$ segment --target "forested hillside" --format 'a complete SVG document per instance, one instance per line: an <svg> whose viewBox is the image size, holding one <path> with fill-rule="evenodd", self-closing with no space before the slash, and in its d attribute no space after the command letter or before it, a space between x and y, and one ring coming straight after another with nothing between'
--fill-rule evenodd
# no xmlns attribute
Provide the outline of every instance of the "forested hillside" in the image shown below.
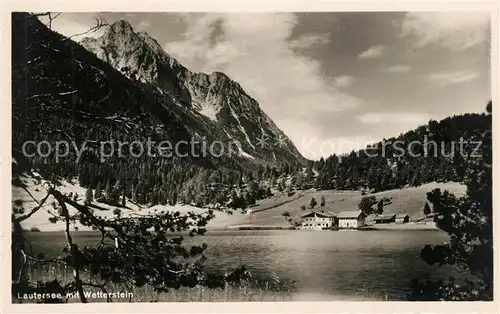
<svg viewBox="0 0 500 314"><path fill-rule="evenodd" d="M32 15L16 12L12 17L12 133L13 155L15 162L14 172L18 173L26 168L34 168L45 178L78 178L80 185L96 191L106 202L117 203L120 197L126 196L140 203L191 203L200 206L217 203L225 204L230 201L231 191L236 192L239 198L247 198L251 202L265 191L252 184L253 174L261 173L269 176L290 168L299 169L302 159L281 158L272 162L257 158L250 158L242 152L234 156L223 155L215 157L204 154L197 145L194 158L189 146L178 146L183 156L153 157L149 154L141 154L129 146L131 142L166 141L173 143L205 138L207 143L215 141L230 143L232 138L218 125L203 115L196 114L177 104L172 95L160 91L150 84L129 78L75 42L51 30ZM22 146L29 141L40 143L47 140L52 151L46 145L42 154L34 152L35 145ZM65 146L57 147L60 156L55 155L56 141L63 141L70 145L68 154L64 155ZM75 147L79 150L83 148L83 154L78 161ZM126 144L121 147L122 156L115 149L120 142ZM110 142L105 151L100 150L103 142ZM23 146L32 157L27 158L22 152ZM246 191L245 186L255 187L253 191ZM116 151L110 156L112 144ZM133 157L129 151L138 153Z"/></svg>
<svg viewBox="0 0 500 314"><path fill-rule="evenodd" d="M379 191L402 187L406 185L415 186L434 181L441 182L451 181L462 182L468 167L469 161L479 156L482 135L486 132L491 132L492 126L491 115L481 114L467 114L450 117L437 121L432 120L427 124L393 138L385 139L366 149L345 155L332 155L315 163L314 167L318 174L314 181L315 187L323 189L353 189L366 188Z"/></svg>

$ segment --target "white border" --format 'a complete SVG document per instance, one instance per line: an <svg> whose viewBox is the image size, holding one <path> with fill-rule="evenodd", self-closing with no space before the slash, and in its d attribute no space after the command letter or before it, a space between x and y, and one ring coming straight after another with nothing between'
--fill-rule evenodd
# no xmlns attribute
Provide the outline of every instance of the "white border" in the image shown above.
<svg viewBox="0 0 500 314"><path fill-rule="evenodd" d="M11 211L11 159L10 50L10 12L15 11L68 11L91 12L101 11L140 12L259 12L278 11L282 12L357 11L491 11L492 48L491 67L492 99L494 104L493 117L493 134L499 134L500 113L498 109L499 64L498 60L499 42L498 38L499 22L499 4L495 1L482 2L450 1L422 1L418 2L396 1L375 2L359 1L344 2L334 1L258 1L251 2L221 1L185 1L181 2L149 1L130 2L115 0L113 1L20 1L3 3L1 14L2 22L0 42L2 54L1 71L2 84L0 114L0 131L2 143L0 151L0 198L2 207L4 207L0 235L2 239L1 254L2 268L0 280L1 313L109 313L110 310L123 313L139 312L200 313L263 313L272 312L291 313L295 312L314 313L342 312L347 313L445 313L449 312L458 313L476 312L481 313L497 313L499 306L499 277L498 240L494 241L494 264L495 290L493 302L356 302L264 302L192 303L123 303L101 304L61 304L57 305L33 304L10 304L10 232L11 228L8 217ZM500 177L500 171L494 171L494 209L499 207L500 189L498 184ZM497 157L499 152L499 136L494 137L493 157ZM499 234L499 220L494 212L494 235ZM497 169L499 158L494 159L494 169Z"/></svg>

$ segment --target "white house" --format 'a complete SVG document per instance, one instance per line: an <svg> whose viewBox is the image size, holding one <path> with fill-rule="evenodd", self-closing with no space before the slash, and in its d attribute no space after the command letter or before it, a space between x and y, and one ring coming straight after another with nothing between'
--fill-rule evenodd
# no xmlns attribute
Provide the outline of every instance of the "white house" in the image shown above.
<svg viewBox="0 0 500 314"><path fill-rule="evenodd" d="M308 230L315 230L330 229L335 221L335 217L332 213L324 212L311 212L300 217L302 220L301 229Z"/></svg>
<svg viewBox="0 0 500 314"><path fill-rule="evenodd" d="M409 215L404 213L398 213L395 218L395 222L398 223L408 223L409 221Z"/></svg>
<svg viewBox="0 0 500 314"><path fill-rule="evenodd" d="M338 213L337 217L338 221L338 225L340 229L357 229L364 226L365 222L366 216L362 211L358 210L359 211L346 211Z"/></svg>

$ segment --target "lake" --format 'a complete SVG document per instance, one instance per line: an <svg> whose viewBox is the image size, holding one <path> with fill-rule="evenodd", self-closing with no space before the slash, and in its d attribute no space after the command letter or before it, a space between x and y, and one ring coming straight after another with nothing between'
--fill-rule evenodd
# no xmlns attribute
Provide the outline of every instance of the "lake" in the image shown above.
<svg viewBox="0 0 500 314"><path fill-rule="evenodd" d="M423 279L447 278L454 271L449 267L439 267L426 264L420 257L420 250L426 244L437 244L448 240L447 235L440 231L403 230L397 231L313 231L277 230L275 231L229 231L208 233L206 241L208 245L207 257L209 269L225 269L236 265L243 264L260 277L269 278L273 272L281 279L296 281L296 298L314 300L349 299L359 297L387 298L391 300L405 300L412 278Z"/></svg>
<svg viewBox="0 0 500 314"><path fill-rule="evenodd" d="M239 265L246 265L255 278L270 279L275 273L282 281L295 281L294 299L315 301L336 300L372 299L405 300L412 277L420 280L441 278L446 280L450 274L456 275L451 267L428 266L420 257L420 250L426 244L437 244L447 240L447 235L439 230L335 231L257 230L235 231L208 231L204 237L186 238L186 244L205 242L208 246L206 253L208 259L206 263L208 270L228 270ZM60 232L28 233L37 251L53 251L55 247L62 248L64 244L64 234ZM81 244L89 240L89 234L85 232L76 232L74 237L76 242Z"/></svg>

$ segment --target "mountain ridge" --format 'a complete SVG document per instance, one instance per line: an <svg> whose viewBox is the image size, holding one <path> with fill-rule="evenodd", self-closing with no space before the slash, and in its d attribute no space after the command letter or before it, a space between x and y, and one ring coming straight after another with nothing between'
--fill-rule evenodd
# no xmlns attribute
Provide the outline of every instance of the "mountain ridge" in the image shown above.
<svg viewBox="0 0 500 314"><path fill-rule="evenodd" d="M244 115L231 114L236 108L235 104L224 105L220 121L215 121L179 102L173 93L162 91L150 83L129 77L130 71L121 71L81 45L44 25L36 16L28 13L13 13L12 18L12 153L13 186L18 175L35 170L44 179L56 182L63 179L69 182L76 180L80 186L89 190L106 191L104 201L116 205L119 197L127 197L140 204L190 204L197 207L212 206L226 206L230 202L244 206L254 204L256 200L270 194L268 186L255 184L254 177L259 182L303 167L304 158L298 153L285 147L260 148L245 139L252 121L245 121ZM124 23L114 29L126 38L138 44L141 51L129 51L130 55L144 56L149 62L141 67L143 71L155 70L150 66L160 60L152 57L154 52L148 45L158 46L154 41L144 42L145 34L138 35L127 29ZM68 153L62 156L52 148L48 154L37 154L36 145L30 145L25 152L26 141L49 144L49 149L58 143L69 144ZM159 147L145 147L151 141L158 143L169 142L176 152L166 156L158 156ZM175 75L167 86L183 91ZM182 66L165 55L162 62L169 62L182 71ZM214 73L212 80L229 81L224 74ZM231 141L236 140L242 144L227 154ZM100 51L102 57L113 56L114 48ZM135 149L133 143L139 143L143 151ZM220 97L234 97L234 95L220 93ZM160 78L167 73L153 72ZM111 147L112 154L101 149ZM218 84L216 88L224 88L225 84ZM266 121L267 116L261 116L260 121ZM96 42L92 38L83 42Z"/></svg>
<svg viewBox="0 0 500 314"><path fill-rule="evenodd" d="M96 47L96 51L103 58L110 55L115 67L81 45L51 30L31 14L15 13L12 17L12 131L13 173L36 169L45 179L52 180L61 177L69 181L77 179L81 187L99 190L105 189L113 194L112 201L117 202L112 191L141 203L174 203L180 199L181 203L202 206L217 204L228 205L237 208L255 204L255 200L270 196L274 187L280 192L292 193L292 189L307 189L313 187L320 189L363 190L380 191L433 181L461 181L470 162L458 154L456 158L401 155L394 148L377 145L377 156L365 154L361 151L339 156L334 155L316 162L298 163L293 151L273 147L268 151L255 147L249 137L255 135L250 128L258 128L262 125L246 118L258 109L258 103L248 95L243 102L238 102L242 87L223 73L202 74L190 72L174 59L162 52L160 58L190 77L180 82L175 74L169 86L182 90L182 86L191 86L188 96L201 101L182 104L170 92L162 91L146 81L147 77L140 80L130 75L139 70L154 74L161 73L131 58L123 59L112 57L117 48L113 44L121 45L124 38L135 42L141 53L129 47L126 55L149 59L150 64L157 64L158 60L150 46L160 49L159 45L146 34L138 35L125 23L117 24L113 32L123 33L122 39L107 41L108 50ZM208 141L239 139L242 145L239 156L230 156L194 158L151 158L147 156L113 156L101 161L90 152L81 162L75 162L73 152L62 160L55 159L53 154L42 156L33 154L26 164L21 153L27 140L35 142L69 140L79 143L89 140L95 143L110 141L183 140L207 136ZM450 147L446 143L464 137L474 141L491 128L491 116L483 114L451 117L410 131L393 140L410 143L428 138L444 145L435 148L436 153ZM214 121L201 112L204 106L212 109L217 105ZM267 115L258 115L258 122L274 123ZM121 61L125 68L128 62L137 67L130 69L117 68ZM98 39L87 39L83 42L98 43Z"/></svg>
<svg viewBox="0 0 500 314"><path fill-rule="evenodd" d="M160 92L170 94L178 105L196 114L201 114L220 126L229 137L240 141L244 151L271 162L276 161L276 156L289 155L286 159L293 159L302 163L305 159L284 132L280 130L268 115L260 108L260 104L252 97L246 93L240 83L233 80L226 74L219 71L215 71L209 74L191 71L174 58L160 46L156 40L145 32L135 32L130 24L124 20L119 20L111 25L99 38L83 38L80 44L99 58L107 62L130 78L151 84L157 88ZM256 147L256 143L262 144L262 139L267 139L262 147Z"/></svg>

